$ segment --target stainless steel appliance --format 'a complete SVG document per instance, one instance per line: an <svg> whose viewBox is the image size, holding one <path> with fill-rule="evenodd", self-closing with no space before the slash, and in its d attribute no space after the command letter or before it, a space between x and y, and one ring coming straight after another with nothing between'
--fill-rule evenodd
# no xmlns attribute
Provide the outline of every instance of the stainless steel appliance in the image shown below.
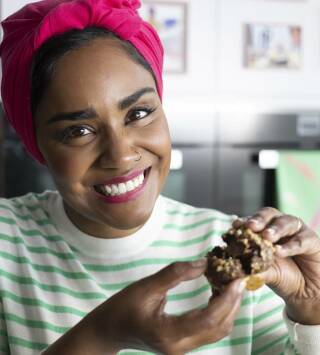
<svg viewBox="0 0 320 355"><path fill-rule="evenodd" d="M320 148L320 112L299 112L297 113L255 114L220 114L218 120L218 157L215 169L218 187L215 198L214 207L225 212L240 215L249 215L255 212L263 206L272 206L277 207L275 184L275 173L277 165L277 151L284 149L294 149L303 150Z"/></svg>
<svg viewBox="0 0 320 355"><path fill-rule="evenodd" d="M172 141L172 160L171 169L165 187L162 194L182 202L201 207L213 208L215 204L215 199L217 187L217 176L214 167L217 162L217 121L214 114L185 112L169 114L169 123Z"/></svg>
<svg viewBox="0 0 320 355"><path fill-rule="evenodd" d="M39 164L27 153L16 134L6 120L2 109L0 109L0 120L3 127L3 140L0 146L0 158L1 169L0 174L2 175L3 187L0 183L0 197L12 197L22 195L29 192L41 192L47 189L54 189L55 186L46 167Z"/></svg>

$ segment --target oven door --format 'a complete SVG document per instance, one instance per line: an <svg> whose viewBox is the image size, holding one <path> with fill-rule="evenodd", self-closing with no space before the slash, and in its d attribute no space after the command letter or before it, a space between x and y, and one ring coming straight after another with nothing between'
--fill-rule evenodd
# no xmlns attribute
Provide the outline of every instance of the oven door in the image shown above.
<svg viewBox="0 0 320 355"><path fill-rule="evenodd" d="M218 132L219 141L218 164L217 171L218 177L217 208L225 212L242 216L251 215L264 206L271 206L276 207L275 174L276 162L272 160L272 152L268 157L268 152L284 149L298 149L304 140L309 141L309 137L305 137L306 135L320 130L320 117L314 113L260 113L242 113L226 112L219 115ZM261 153L267 151L267 156Z"/></svg>
<svg viewBox="0 0 320 355"><path fill-rule="evenodd" d="M214 172L214 163L216 159L215 148L210 145L191 144L187 145L177 144L173 145L170 171L164 188L161 195L163 195L185 203L200 207L213 208L215 204L214 201L214 195L216 186Z"/></svg>
<svg viewBox="0 0 320 355"><path fill-rule="evenodd" d="M221 147L219 150L218 173L217 208L224 212L241 216L251 215L264 206L277 207L276 194L276 188L275 169L277 165L277 152L272 150L266 150L250 147Z"/></svg>

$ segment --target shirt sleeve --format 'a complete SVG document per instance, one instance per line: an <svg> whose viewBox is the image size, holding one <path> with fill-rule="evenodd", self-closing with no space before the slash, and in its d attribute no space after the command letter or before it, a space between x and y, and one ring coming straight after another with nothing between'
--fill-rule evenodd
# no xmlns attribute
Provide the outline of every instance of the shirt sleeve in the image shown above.
<svg viewBox="0 0 320 355"><path fill-rule="evenodd" d="M294 322L289 319L285 311L285 305L284 301L265 285L260 291L257 291L253 298L254 302L253 319L252 354L257 354L272 355L276 354L291 355L311 355L320 354L320 325L311 326L303 325Z"/></svg>
<svg viewBox="0 0 320 355"><path fill-rule="evenodd" d="M304 325L290 321L284 309L283 313L283 317L288 330L291 346L293 352L289 352L288 353L289 349L285 349L288 351L284 354L292 354L311 355L320 354L320 325Z"/></svg>

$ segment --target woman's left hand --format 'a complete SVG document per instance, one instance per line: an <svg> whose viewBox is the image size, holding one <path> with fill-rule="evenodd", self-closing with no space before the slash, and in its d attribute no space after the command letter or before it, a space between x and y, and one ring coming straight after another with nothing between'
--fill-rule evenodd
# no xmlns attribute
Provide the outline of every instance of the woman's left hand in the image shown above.
<svg viewBox="0 0 320 355"><path fill-rule="evenodd" d="M261 233L264 238L274 243L276 247L275 261L271 267L261 275L265 281L286 303L286 310L289 318L298 323L312 325L320 325L320 239L314 231L309 228L297 217L283 214L274 208L266 207L253 216L236 220L232 225L237 228L243 224L253 231Z"/></svg>

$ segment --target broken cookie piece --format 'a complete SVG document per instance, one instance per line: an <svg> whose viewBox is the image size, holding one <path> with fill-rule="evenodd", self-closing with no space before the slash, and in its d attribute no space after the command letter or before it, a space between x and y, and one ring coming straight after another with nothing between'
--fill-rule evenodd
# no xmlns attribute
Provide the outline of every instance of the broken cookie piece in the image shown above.
<svg viewBox="0 0 320 355"><path fill-rule="evenodd" d="M219 246L214 248L207 254L208 264L205 274L209 282L215 290L221 291L228 283L238 278L244 277L247 284L246 288L250 290L255 290L263 285L263 281L256 274L260 273L268 269L271 265L274 259L274 248L272 243L264 239L258 234L245 227L241 227L237 229L231 228L221 237L226 244L223 248Z"/></svg>

